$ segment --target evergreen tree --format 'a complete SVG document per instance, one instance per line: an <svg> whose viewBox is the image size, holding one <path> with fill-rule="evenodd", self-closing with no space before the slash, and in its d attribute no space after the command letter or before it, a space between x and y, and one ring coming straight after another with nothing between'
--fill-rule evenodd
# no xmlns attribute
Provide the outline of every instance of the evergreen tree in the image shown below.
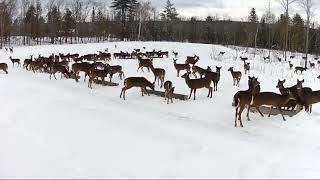
<svg viewBox="0 0 320 180"><path fill-rule="evenodd" d="M175 7L174 6L173 2L172 4L170 0L167 0L166 5L164 8L163 12L160 15L163 20L167 20L169 21L176 20L178 16L178 14Z"/></svg>
<svg viewBox="0 0 320 180"><path fill-rule="evenodd" d="M254 23L258 23L258 16L257 16L255 8L252 8L252 9L248 18L248 21Z"/></svg>

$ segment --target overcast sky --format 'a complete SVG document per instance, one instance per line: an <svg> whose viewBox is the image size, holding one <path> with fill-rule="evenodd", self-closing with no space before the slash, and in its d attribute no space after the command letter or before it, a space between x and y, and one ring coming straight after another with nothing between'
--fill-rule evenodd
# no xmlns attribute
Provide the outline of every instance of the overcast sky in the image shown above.
<svg viewBox="0 0 320 180"><path fill-rule="evenodd" d="M180 14L187 17L195 16L201 18L205 17L208 15L214 15L218 14L222 18L226 14L233 19L240 20L247 17L252 7L256 9L259 17L268 9L269 0L171 0L175 5L179 13ZM278 15L284 11L281 5L275 0L271 0L271 8L274 13ZM303 16L305 14L297 2L291 6L291 14L298 12ZM320 20L320 0L311 0L317 3L315 10L315 19ZM166 0L151 0L152 4L161 9L165 4Z"/></svg>

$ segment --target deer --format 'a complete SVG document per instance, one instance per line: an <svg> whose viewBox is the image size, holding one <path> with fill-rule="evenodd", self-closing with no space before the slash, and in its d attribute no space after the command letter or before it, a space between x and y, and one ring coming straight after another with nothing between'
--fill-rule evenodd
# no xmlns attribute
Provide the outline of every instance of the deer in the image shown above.
<svg viewBox="0 0 320 180"><path fill-rule="evenodd" d="M246 75L250 70L250 63L246 63L244 60L244 71Z"/></svg>
<svg viewBox="0 0 320 180"><path fill-rule="evenodd" d="M278 80L278 83L276 87L277 88L279 89L281 95L287 95L288 91L288 90L294 93L296 92L296 86L289 88L285 88L284 86L284 82L285 84L286 80L280 81L282 80ZM291 111L292 111L296 108L297 104L297 96L294 100L290 100L284 107L288 107L287 108L288 111L291 107Z"/></svg>
<svg viewBox="0 0 320 180"><path fill-rule="evenodd" d="M223 51L221 51L220 50L219 55L223 55L222 56L227 52Z"/></svg>
<svg viewBox="0 0 320 180"><path fill-rule="evenodd" d="M19 68L19 65L21 67L20 59L15 59L10 56L11 57L9 57L13 65L14 68L14 64L17 63Z"/></svg>
<svg viewBox="0 0 320 180"><path fill-rule="evenodd" d="M153 64L153 59L143 59L139 57L138 59L139 63L139 68L138 66L137 73L141 67L142 72L144 72L143 69L143 67L145 67L149 70L147 71L150 72L150 68Z"/></svg>
<svg viewBox="0 0 320 180"><path fill-rule="evenodd" d="M154 68L154 67L152 64L150 68L153 73L155 77L154 80L154 85L157 79L158 81L158 86L159 84L159 80L161 83L160 88L162 88L164 81L166 72L165 69L159 68Z"/></svg>
<svg viewBox="0 0 320 180"><path fill-rule="evenodd" d="M94 68L94 64L86 63L88 62L85 62L81 63L76 63L72 65L72 69L73 75L71 76L74 76L76 82L79 82L78 78L78 74L81 72L84 72L85 74L84 83L86 80L86 78L89 74L90 69L93 68Z"/></svg>
<svg viewBox="0 0 320 180"><path fill-rule="evenodd" d="M196 79L197 77L196 73L199 73L200 74L200 78L202 78L206 73L208 71L198 66L194 65L192 67L192 73Z"/></svg>
<svg viewBox="0 0 320 180"><path fill-rule="evenodd" d="M286 106L287 103L291 100L295 100L295 97L293 93L289 90L288 89L285 95L283 95L271 92L265 92L259 93L253 96L252 100L249 107L259 107L263 105L267 105L270 106L270 111L268 117L270 117L273 107L277 108L282 116L283 120L286 121L286 120L282 112L281 108ZM262 113L262 117L264 117Z"/></svg>
<svg viewBox="0 0 320 180"><path fill-rule="evenodd" d="M312 113L312 105L320 102L320 91L310 91L312 92L308 91L310 92L304 92L303 94L303 98L305 102L306 107L306 111L310 113Z"/></svg>
<svg viewBox="0 0 320 180"><path fill-rule="evenodd" d="M239 91L234 95L233 100L233 106L234 106L236 111L235 114L235 127L239 126L238 125L238 121L240 122L240 126L243 128L242 118L241 118L243 110L247 107L247 120L250 121L249 114L249 106L252 100L252 97L256 94L260 93L260 83L257 78L249 76L248 83L249 86L247 90L241 91ZM258 106L257 108L258 112L263 116Z"/></svg>
<svg viewBox="0 0 320 180"><path fill-rule="evenodd" d="M178 56L178 52L173 51L172 53L173 53L176 59Z"/></svg>
<svg viewBox="0 0 320 180"><path fill-rule="evenodd" d="M31 64L33 60L33 56L31 54L30 59L26 59L24 60L23 69L24 67L27 71L30 64Z"/></svg>
<svg viewBox="0 0 320 180"><path fill-rule="evenodd" d="M304 67L295 67L295 71L293 71L297 74L299 70L301 75L302 74L304 70L305 71L308 69Z"/></svg>
<svg viewBox="0 0 320 180"><path fill-rule="evenodd" d="M195 55L193 57L189 56L188 55L186 62L185 60L185 64L189 64L194 65L199 61L199 56Z"/></svg>
<svg viewBox="0 0 320 180"><path fill-rule="evenodd" d="M294 59L295 57L296 56L292 55L291 54L290 59Z"/></svg>
<svg viewBox="0 0 320 180"><path fill-rule="evenodd" d="M119 75L120 80L122 80L124 77L124 72L122 70L122 66L118 65L110 66L112 65L106 64L104 68L106 70L108 70L110 78L110 83L112 80L112 78L114 74L118 73Z"/></svg>
<svg viewBox="0 0 320 180"><path fill-rule="evenodd" d="M240 56L241 61L247 61L248 59L249 58Z"/></svg>
<svg viewBox="0 0 320 180"><path fill-rule="evenodd" d="M146 78L142 77L129 77L124 80L124 87L122 89L120 96L121 99L123 94L123 100L125 100L125 94L127 90L132 88L133 87L140 87L141 89L141 91L143 97L145 92L149 97L150 95L146 89L146 87L148 87L152 90L154 91L154 84L147 80Z"/></svg>
<svg viewBox="0 0 320 180"><path fill-rule="evenodd" d="M209 90L208 96L206 97L210 98L208 97L212 98L212 94L213 88L209 85L211 85L211 80L208 78L207 77L198 79L190 79L189 74L190 76L191 72L187 72L181 77L184 78L187 85L191 90L190 92L189 99L191 99L192 91L194 94L194 100L196 100L195 94L196 96L196 91L197 89L206 88Z"/></svg>
<svg viewBox="0 0 320 180"><path fill-rule="evenodd" d="M179 77L180 71L185 70L188 72L190 72L190 65L188 64L177 64L177 59L174 59L174 66L177 71L177 77Z"/></svg>
<svg viewBox="0 0 320 180"><path fill-rule="evenodd" d="M241 81L242 73L239 71L235 71L234 72L233 67L231 67L227 70L230 71L233 79L234 84L232 85L237 86L239 87L240 79Z"/></svg>
<svg viewBox="0 0 320 180"><path fill-rule="evenodd" d="M165 95L165 100L167 100L167 104L169 104L170 99L172 104L173 102L173 95L175 87L173 87L173 85L171 81L167 81L164 83Z"/></svg>
<svg viewBox="0 0 320 180"><path fill-rule="evenodd" d="M315 68L315 63L313 63L309 61L310 67L311 68Z"/></svg>
<svg viewBox="0 0 320 180"><path fill-rule="evenodd" d="M40 61L33 61L30 63L30 67L34 74L36 71L38 71L42 72L43 68L43 63Z"/></svg>
<svg viewBox="0 0 320 180"><path fill-rule="evenodd" d="M216 66L216 72L211 72L211 68L208 66L206 73L206 76L213 82L214 86L214 91L218 91L218 84L220 80L220 72L222 68L223 67L220 67Z"/></svg>
<svg viewBox="0 0 320 180"><path fill-rule="evenodd" d="M8 73L8 65L5 63L0 63L0 70L4 71L7 75Z"/></svg>
<svg viewBox="0 0 320 180"><path fill-rule="evenodd" d="M289 67L291 71L293 67L293 64L290 62L292 61L289 61Z"/></svg>
<svg viewBox="0 0 320 180"><path fill-rule="evenodd" d="M58 71L59 72L62 74L67 78L71 78L71 74L66 67L62 65L58 65L54 64L52 67L50 74L50 80L51 78L52 74L57 81L57 79L55 75ZM61 78L62 80L62 75Z"/></svg>
<svg viewBox="0 0 320 180"><path fill-rule="evenodd" d="M89 78L88 87L92 89L92 83L96 78L100 77L103 82L104 82L106 77L108 76L109 72L108 70L104 70L96 69L93 67L89 70L89 75L88 73Z"/></svg>
<svg viewBox="0 0 320 180"><path fill-rule="evenodd" d="M282 60L282 58L281 57L277 57L278 61L281 62Z"/></svg>
<svg viewBox="0 0 320 180"><path fill-rule="evenodd" d="M11 54L12 52L13 54L13 47L11 47L9 49Z"/></svg>

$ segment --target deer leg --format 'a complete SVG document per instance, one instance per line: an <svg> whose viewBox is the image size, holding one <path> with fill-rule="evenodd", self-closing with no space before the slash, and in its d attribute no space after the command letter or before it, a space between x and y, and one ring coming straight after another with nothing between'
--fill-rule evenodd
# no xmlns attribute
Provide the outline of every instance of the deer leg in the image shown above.
<svg viewBox="0 0 320 180"><path fill-rule="evenodd" d="M189 99L191 99L191 95L192 95L193 90L192 88L189 96Z"/></svg>
<svg viewBox="0 0 320 180"><path fill-rule="evenodd" d="M144 95L144 91L142 87L141 86L141 91L143 97Z"/></svg>
<svg viewBox="0 0 320 180"><path fill-rule="evenodd" d="M179 70L177 70L177 77L179 77Z"/></svg>
<svg viewBox="0 0 320 180"><path fill-rule="evenodd" d="M257 111L259 112L262 117L264 117L263 113L261 112L260 107L256 107Z"/></svg>
<svg viewBox="0 0 320 180"><path fill-rule="evenodd" d="M239 112L238 117L239 115L239 119L238 119L240 122L240 126L243 127L242 120L241 116L244 109L244 106L241 106Z"/></svg>
<svg viewBox="0 0 320 180"><path fill-rule="evenodd" d="M196 89L194 89L194 100L196 100L196 96L195 98L196 94Z"/></svg>
<svg viewBox="0 0 320 180"><path fill-rule="evenodd" d="M146 95L147 94L149 97L150 95L147 90L145 86L143 89Z"/></svg>
<svg viewBox="0 0 320 180"><path fill-rule="evenodd" d="M55 72L53 75L56 80L57 80L56 75L55 77Z"/></svg>
<svg viewBox="0 0 320 180"><path fill-rule="evenodd" d="M281 114L284 121L286 121L286 120L284 116L280 107L277 107L277 108Z"/></svg>
<svg viewBox="0 0 320 180"><path fill-rule="evenodd" d="M272 107L271 105L270 110L268 116L269 118L271 116L272 108Z"/></svg>
<svg viewBox="0 0 320 180"><path fill-rule="evenodd" d="M51 81L52 72L50 75L50 79Z"/></svg>
<svg viewBox="0 0 320 180"><path fill-rule="evenodd" d="M236 107L235 110L235 127L237 127L237 121L238 111L238 107Z"/></svg>

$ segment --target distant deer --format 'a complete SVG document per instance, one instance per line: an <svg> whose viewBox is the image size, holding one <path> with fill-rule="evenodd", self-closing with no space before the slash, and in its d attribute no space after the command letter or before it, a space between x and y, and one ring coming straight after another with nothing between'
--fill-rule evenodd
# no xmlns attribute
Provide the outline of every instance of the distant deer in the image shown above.
<svg viewBox="0 0 320 180"><path fill-rule="evenodd" d="M250 70L250 63L245 63L247 62L243 61L244 63L244 71L246 75Z"/></svg>
<svg viewBox="0 0 320 180"><path fill-rule="evenodd" d="M249 77L248 83L249 87L248 90L243 91L239 91L234 95L233 100L233 106L234 106L236 111L235 116L235 127L237 127L237 123L238 121L240 122L240 126L243 127L242 118L241 118L243 110L247 107L248 109L247 113L247 117L248 121L250 120L249 117L249 111L250 109L248 108L252 100L252 97L256 94L260 92L260 84L257 79L258 78L253 77ZM261 115L263 114L261 112L258 106L257 108L256 108Z"/></svg>
<svg viewBox="0 0 320 180"><path fill-rule="evenodd" d="M58 71L59 72L65 76L66 78L70 78L71 76L71 74L65 66L61 65L54 65L53 64L52 69L50 73L50 79L51 79L52 74L57 81L57 79L55 75Z"/></svg>
<svg viewBox="0 0 320 180"><path fill-rule="evenodd" d="M179 77L179 75L180 71L185 70L188 72L190 71L190 65L188 64L177 64L177 60L175 58L174 61L174 66L177 71L177 77Z"/></svg>
<svg viewBox="0 0 320 180"><path fill-rule="evenodd" d="M190 76L190 72L187 72L181 77L184 78L187 85L191 90L190 93L189 99L191 99L192 91L194 94L194 100L196 99L195 94L196 96L196 89L207 88L209 91L207 98L208 97L212 98L212 92L213 88L209 85L211 85L211 80L208 78L207 77L198 79L190 79L189 74Z"/></svg>
<svg viewBox="0 0 320 180"><path fill-rule="evenodd" d="M200 74L200 78L202 78L206 73L208 71L198 66L194 65L193 67L192 65L192 73L196 79L197 77L196 73Z"/></svg>
<svg viewBox="0 0 320 180"><path fill-rule="evenodd" d="M124 72L122 70L122 66L118 65L110 66L112 65L106 64L104 69L107 70L108 70L110 78L110 83L112 80L113 75L118 73L119 75L120 80L122 80L124 77Z"/></svg>
<svg viewBox="0 0 320 180"><path fill-rule="evenodd" d="M34 74L37 70L38 71L43 72L43 63L39 61L33 61L30 63L30 67Z"/></svg>
<svg viewBox="0 0 320 180"><path fill-rule="evenodd" d="M172 53L173 53L176 59L178 56L178 52L173 51Z"/></svg>
<svg viewBox="0 0 320 180"><path fill-rule="evenodd" d="M291 71L293 67L293 64L290 62L292 61L289 61L289 67Z"/></svg>
<svg viewBox="0 0 320 180"><path fill-rule="evenodd" d="M105 82L105 78L108 76L109 72L108 70L102 70L98 69L92 68L89 70L89 78L88 87L92 89L92 84L95 79L99 77L101 78L102 82Z"/></svg>
<svg viewBox="0 0 320 180"><path fill-rule="evenodd" d="M169 104L170 99L172 104L173 102L173 95L175 87L173 87L173 85L171 81L167 81L164 83L165 95L165 100L167 100L167 104Z"/></svg>
<svg viewBox="0 0 320 180"><path fill-rule="evenodd" d="M247 61L248 59L249 58L240 56L241 61Z"/></svg>
<svg viewBox="0 0 320 180"><path fill-rule="evenodd" d="M11 56L9 57L13 65L14 68L14 64L17 63L19 68L20 67L21 67L20 59L13 59Z"/></svg>
<svg viewBox="0 0 320 180"><path fill-rule="evenodd" d="M143 67L145 67L149 70L147 71L150 72L150 68L153 64L153 60L151 59L146 59L138 58L139 64L139 66L137 70L138 73L139 69L143 70L141 71L144 72L143 69Z"/></svg>
<svg viewBox="0 0 320 180"><path fill-rule="evenodd" d="M311 68L315 68L315 63L313 63L309 61L310 67Z"/></svg>
<svg viewBox="0 0 320 180"><path fill-rule="evenodd" d="M13 47L9 48L10 52L11 53L13 53Z"/></svg>
<svg viewBox="0 0 320 180"><path fill-rule="evenodd" d="M80 72L84 72L85 73L84 82L86 81L86 78L89 74L90 69L93 68L94 68L94 64L86 63L88 62L85 62L81 63L76 63L72 65L72 67L73 75L72 75L75 79L76 82L80 81L78 80L78 76Z"/></svg>
<svg viewBox="0 0 320 180"><path fill-rule="evenodd" d="M31 54L30 59L26 59L24 60L23 69L24 67L27 71L30 64L31 64L33 60L33 56Z"/></svg>
<svg viewBox="0 0 320 180"><path fill-rule="evenodd" d="M184 62L187 64L195 65L199 60L199 56L195 55L192 57L193 56L188 56L186 61Z"/></svg>
<svg viewBox="0 0 320 180"><path fill-rule="evenodd" d="M166 73L165 69L159 68L154 68L153 64L151 67L150 66L152 72L153 72L155 78L154 81L154 85L158 79L158 84L159 86L159 81L161 82L160 87L161 88L162 88L164 81Z"/></svg>
<svg viewBox="0 0 320 180"><path fill-rule="evenodd" d="M8 73L8 65L5 63L0 63L0 70L4 71L7 75Z"/></svg>
<svg viewBox="0 0 320 180"><path fill-rule="evenodd" d="M216 72L211 72L211 68L209 66L207 69L206 76L213 82L214 86L214 91L218 91L218 84L220 80L220 72L222 68L223 67L220 67L216 66Z"/></svg>
<svg viewBox="0 0 320 180"><path fill-rule="evenodd" d="M292 55L291 54L290 59L294 59L295 57L296 56Z"/></svg>
<svg viewBox="0 0 320 180"><path fill-rule="evenodd" d="M230 71L233 79L234 84L233 82L234 87L235 86L239 86L240 81L242 76L242 73L239 71L235 71L234 72L233 67L231 67L227 70Z"/></svg>
<svg viewBox="0 0 320 180"><path fill-rule="evenodd" d="M278 61L281 62L282 62L282 58L281 57L277 57Z"/></svg>
<svg viewBox="0 0 320 180"><path fill-rule="evenodd" d="M144 96L144 92L145 93L149 95L149 94L146 89L146 87L148 87L153 90L154 90L154 84L148 81L146 78L142 77L128 77L130 78L126 78L124 82L124 87L122 89L120 96L121 99L123 94L123 98L125 101L125 94L126 90L131 89L133 87L140 87L141 89L142 96Z"/></svg>
<svg viewBox="0 0 320 180"><path fill-rule="evenodd" d="M308 69L304 67L295 67L295 71L294 71L297 75L297 73L299 70L301 75L302 74L304 70L305 71Z"/></svg>
<svg viewBox="0 0 320 180"><path fill-rule="evenodd" d="M221 51L220 50L219 55L223 55L222 56L227 52L223 51Z"/></svg>

